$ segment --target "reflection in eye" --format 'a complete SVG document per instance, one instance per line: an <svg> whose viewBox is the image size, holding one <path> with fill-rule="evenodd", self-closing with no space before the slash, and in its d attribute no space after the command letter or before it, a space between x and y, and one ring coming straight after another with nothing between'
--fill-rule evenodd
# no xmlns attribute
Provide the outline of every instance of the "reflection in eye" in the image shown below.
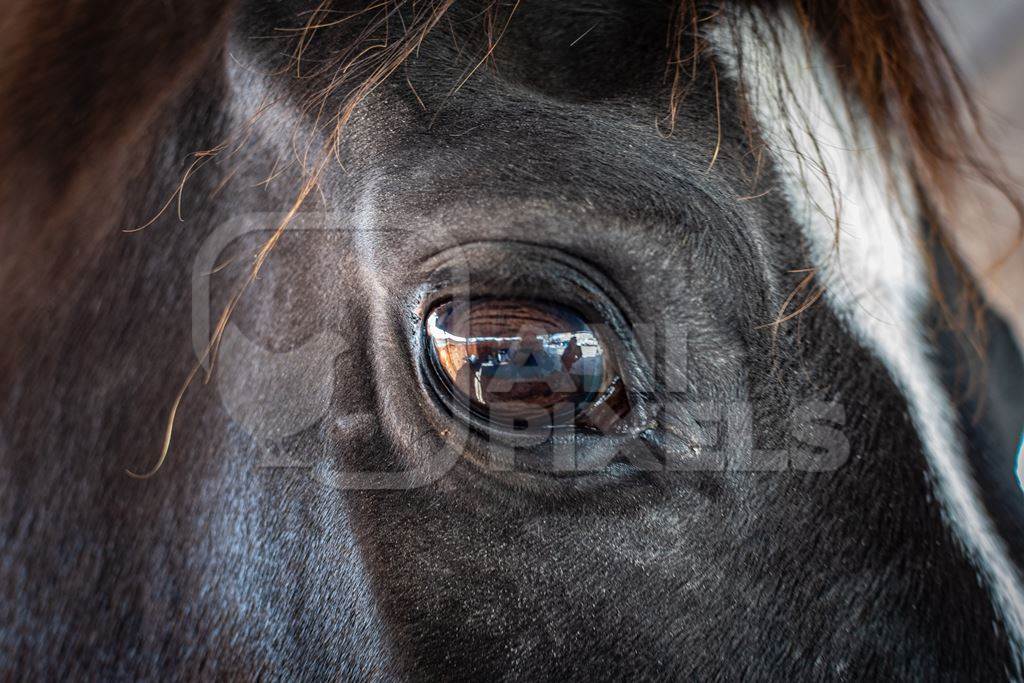
<svg viewBox="0 0 1024 683"><path fill-rule="evenodd" d="M530 302L487 299L477 301L441 304L431 311L426 322L427 350L437 375L451 396L474 413L492 422L517 428L577 425L606 431L618 421L626 408L625 391L610 349L599 333L572 310L559 306Z"/></svg>

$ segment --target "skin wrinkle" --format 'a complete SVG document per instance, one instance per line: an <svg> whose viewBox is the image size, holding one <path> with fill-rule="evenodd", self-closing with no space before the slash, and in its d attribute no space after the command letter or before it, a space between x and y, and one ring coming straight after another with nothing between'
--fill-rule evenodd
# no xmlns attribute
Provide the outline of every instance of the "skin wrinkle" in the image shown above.
<svg viewBox="0 0 1024 683"><path fill-rule="evenodd" d="M568 491L510 485L463 460L434 484L409 491L338 491L321 484L306 467L265 468L265 445L212 389L189 394L173 456L159 475L143 482L125 480L123 468L145 460L161 417L140 408L166 405L168 387L191 362L190 260L217 225L235 215L288 209L304 179L298 167L262 186L293 139L316 134L304 100L317 83L246 78L217 60L153 127L146 199L124 209L124 225L137 225L152 216L179 184L181 151L215 147L228 123L252 118L268 88L281 94L234 165L206 164L193 175L183 203L184 227L166 215L136 238L109 237L96 261L81 267L75 297L60 305L45 352L14 365L0 415L9 451L0 462L0 510L4 540L0 667L39 676L380 678L499 677L534 679L653 678L1006 678L1013 651L991 602L930 495L922 446L902 392L878 358L853 337L828 302L775 329L765 328L806 274L811 254L769 156L759 164L735 84L722 75L717 105L708 79L689 92L668 139L653 124L665 112L666 6L597 0L575 16L571 8L524 2L487 64L451 96L452 85L476 62L482 4L458 3L447 17L466 52L461 61L446 29L425 37L407 75L381 84L349 122L338 165L325 166L320 202L334 229L318 237L287 229L232 321L264 360L220 366L241 393L264 386L272 350L294 350L323 330L356 342L331 359L332 391L322 423L293 436L285 449L328 471L402 470L430 459L456 430L421 391L410 336L425 260L445 248L488 240L503 256L479 268L506 271L543 289L551 274L526 272L519 242L576 255L622 293L614 303L641 321L683 326L689 333L684 389L710 404L749 398L754 446L766 450L791 447L789 417L808 397L843 405L850 455L836 472L723 470L651 475ZM263 36L310 7L246 5L232 31L237 36ZM247 276L258 235L237 249L247 256L215 273L211 311L218 312ZM278 67L276 44L242 40L240 63ZM347 35L343 26L321 28L302 59L312 65ZM374 426L332 440L328 426L348 415L373 415ZM596 5L604 21L570 51L561 48L592 24ZM720 130L721 150L708 170Z"/></svg>

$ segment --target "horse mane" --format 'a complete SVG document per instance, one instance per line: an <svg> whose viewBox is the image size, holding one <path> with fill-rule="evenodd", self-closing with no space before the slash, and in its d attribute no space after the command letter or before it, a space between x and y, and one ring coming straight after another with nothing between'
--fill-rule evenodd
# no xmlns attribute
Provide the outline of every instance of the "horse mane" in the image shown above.
<svg viewBox="0 0 1024 683"><path fill-rule="evenodd" d="M79 208L123 181L116 174L100 183L131 145L173 94L180 91L224 38L232 4L176 3L173 13L163 5L132 0L101 8L15 1L4 16L0 65L0 156L5 167L0 190L5 232L32 225L36 233L75 206ZM967 172L999 187L1019 207L989 149L978 150L980 112L922 0L679 0L673 27L666 27L671 41L669 118L682 103L687 77L704 47L703 31L715 18L734 9L754 11L767 23L783 9L798 17L806 34L824 46L844 88L848 106L856 105L870 121L880 148L891 158L895 139L907 149L919 180L941 197ZM319 31L360 16L363 25L359 40L317 68L320 73L332 72L332 85L314 96L318 104L345 87L345 105L329 121L333 146L355 108L365 96L395 72L453 5L454 0L376 2L357 10L335 8L353 3L325 1L310 12L296 39L295 58L297 64ZM489 59L519 4L497 0L488 4L482 17L488 45L480 63ZM407 9L414 15L402 34L393 30L394 18ZM680 54L684 38L692 38L693 55ZM363 51L374 40L380 50Z"/></svg>
<svg viewBox="0 0 1024 683"><path fill-rule="evenodd" d="M60 281L71 287L75 261L81 259L82 248L112 229L125 228L127 174L139 162L137 145L167 102L194 82L203 66L222 55L232 11L231 3L176 2L173 6L139 0L93 5L77 3L67 9L59 4L14 0L2 20L0 53L0 236L8 247L0 271L0 283L22 300L5 314L13 322L37 317L41 301L53 301ZM980 116L967 85L922 0L679 0L667 31L666 119L668 131L690 83L696 79L709 28L734 12L752 12L768 27L784 10L797 18L808 42L822 45L844 89L845 107L860 111L869 123L876 144L890 164L908 164L937 226L950 214L952 190L964 176L977 176L999 189L1022 217L1024 210L980 132ZM324 149L307 165L293 208L258 255L249 282L253 279L290 220L336 155L347 124L361 101L400 68L445 16L455 0L393 0L351 9L352 2L323 0L295 30L294 67L276 76L325 79L305 105L312 111L339 100L330 116L317 117ZM482 13L483 52L465 80L491 59L521 0L493 0ZM358 39L303 74L302 58L318 35L351 20L359 24ZM966 302L977 302L978 296L961 260L955 257L948 231L931 232L959 269ZM947 320L965 334L980 327L971 323L981 306L947 306ZM211 356L240 292L225 309L208 352ZM6 349L3 363L17 362L17 350ZM933 266L933 286L944 303Z"/></svg>
<svg viewBox="0 0 1024 683"><path fill-rule="evenodd" d="M949 226L955 223L954 200L962 195L955 191L964 179L980 180L994 188L1011 203L1024 236L1024 205L1014 190L997 152L982 133L982 116L963 75L922 0L676 0L671 25L666 27L668 52L666 117L658 125L671 133L679 106L683 105L688 86L698 78L709 27L745 12L754 14L768 41L779 41L778 23L785 12L798 18L807 46L822 45L843 90L844 106L858 120L867 119L873 143L890 167L906 166L920 191L929 229L923 249L934 294L950 327L968 337L979 356L984 352L983 308L979 292L953 245ZM325 82L306 103L307 110L322 111L330 98L339 98L345 104L322 124L329 149L336 156L345 125L362 99L400 68L451 8L455 0L398 1L354 11L338 11L329 0L308 13L306 24L296 31L295 75ZM491 60L521 0L491 0L481 14L482 54L452 90L457 89ZM358 18L364 18L359 38L308 73L303 73L302 59L319 32ZM958 278L959 302L947 300L932 256L936 249L948 256ZM302 197L316 184L322 166L312 165ZM412 21L400 20L402 31L394 31L395 17L411 7ZM757 135L750 120L752 141Z"/></svg>
<svg viewBox="0 0 1024 683"><path fill-rule="evenodd" d="M974 356L984 360L986 343L985 307L975 282L954 244L952 232L957 221L956 201L964 196L956 190L966 180L978 180L992 187L1009 202L1017 217L1018 235L1024 235L1024 204L1014 188L997 150L984 135L981 112L962 72L922 0L845 0L839 3L822 0L767 0L755 3L763 7L789 6L801 24L806 37L822 44L844 90L846 110L860 112L871 124L873 140L889 164L909 164L911 175L920 190L923 218L928 224L922 247L934 297L942 310L942 320L972 347ZM959 300L952 301L940 279L935 253L942 253L953 266Z"/></svg>

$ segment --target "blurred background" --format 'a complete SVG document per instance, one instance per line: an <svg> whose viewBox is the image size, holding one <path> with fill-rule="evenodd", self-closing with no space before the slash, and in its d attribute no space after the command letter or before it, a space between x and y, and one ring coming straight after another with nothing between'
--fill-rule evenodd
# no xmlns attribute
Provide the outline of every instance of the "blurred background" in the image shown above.
<svg viewBox="0 0 1024 683"><path fill-rule="evenodd" d="M1018 194L1024 196L1024 47L1024 0L932 0L937 6L937 17L976 94L985 118L986 131L991 142L1000 152L1008 167ZM1024 343L1024 248L1021 244L1018 221L1009 204L994 191L979 184L969 184L964 187L957 233L962 253L981 281L991 303L1005 314L1015 329L1018 339Z"/></svg>

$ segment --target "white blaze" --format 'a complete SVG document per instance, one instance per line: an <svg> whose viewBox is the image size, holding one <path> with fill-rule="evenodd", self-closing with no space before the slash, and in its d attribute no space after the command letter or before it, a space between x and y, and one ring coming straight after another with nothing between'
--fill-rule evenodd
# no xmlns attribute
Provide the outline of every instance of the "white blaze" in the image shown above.
<svg viewBox="0 0 1024 683"><path fill-rule="evenodd" d="M739 17L736 33L728 25L717 28L710 39L728 73L747 88L754 117L767 144L796 219L802 227L822 284L826 286L825 300L853 334L882 361L905 396L930 466L931 483L947 520L985 582L1004 621L1019 661L1024 643L1024 602L1019 575L979 498L967 465L953 407L938 379L921 325L929 297L926 270L918 246L919 212L907 175L892 177L861 121L852 121L843 108L841 90L819 46L807 46L802 30L790 15L778 26L779 45L761 39L752 16ZM838 245L835 217L840 216Z"/></svg>

